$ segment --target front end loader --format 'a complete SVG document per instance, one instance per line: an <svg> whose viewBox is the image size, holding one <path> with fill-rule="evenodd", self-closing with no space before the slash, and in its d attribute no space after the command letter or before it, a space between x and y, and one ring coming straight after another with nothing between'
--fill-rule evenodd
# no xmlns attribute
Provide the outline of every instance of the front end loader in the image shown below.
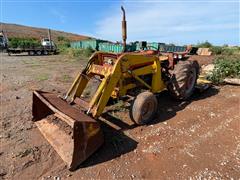
<svg viewBox="0 0 240 180"><path fill-rule="evenodd" d="M130 96L134 98L130 109L130 118L137 124L146 124L153 119L158 108L158 103L156 95L167 88L173 96L178 99L186 99L193 93L199 73L199 67L196 61L192 61L181 59L181 60L174 58L174 55L170 53L162 54L157 51L147 51L138 52L124 52L119 54L100 52L95 52L90 58L85 68L78 74L70 88L64 97L59 96L48 92L36 91L33 92L33 105L32 109L33 115L33 120L39 129L60 156L67 164L70 170L74 170L103 144L104 140L98 119L111 99L118 99L125 96ZM91 79L96 79L99 83L98 87L94 95L88 100L85 98L83 93ZM123 23L123 37L124 43L126 46L126 31L125 12L122 7L124 14Z"/></svg>

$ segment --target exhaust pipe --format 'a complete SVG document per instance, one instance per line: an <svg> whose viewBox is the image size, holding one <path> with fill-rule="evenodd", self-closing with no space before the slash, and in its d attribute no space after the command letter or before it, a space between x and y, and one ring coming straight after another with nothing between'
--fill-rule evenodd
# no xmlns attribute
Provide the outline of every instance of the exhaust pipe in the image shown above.
<svg viewBox="0 0 240 180"><path fill-rule="evenodd" d="M53 46L52 41L51 31L52 30L48 29L48 37L50 44L50 48L52 51Z"/></svg>
<svg viewBox="0 0 240 180"><path fill-rule="evenodd" d="M48 29L48 36L50 43L52 40L51 35L51 31L52 30Z"/></svg>
<svg viewBox="0 0 240 180"><path fill-rule="evenodd" d="M123 52L126 52L126 47L127 33L127 24L126 20L125 9L124 10L123 6L121 6L121 9L123 13L122 22L122 33L123 47Z"/></svg>

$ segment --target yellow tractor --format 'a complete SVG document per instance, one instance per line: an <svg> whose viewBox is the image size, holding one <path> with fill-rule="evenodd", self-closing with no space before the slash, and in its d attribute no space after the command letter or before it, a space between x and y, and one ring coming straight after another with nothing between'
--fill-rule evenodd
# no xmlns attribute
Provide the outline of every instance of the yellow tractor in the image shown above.
<svg viewBox="0 0 240 180"><path fill-rule="evenodd" d="M130 111L130 117L138 125L147 124L154 119L158 108L158 103L156 94L168 89L174 98L181 99L187 99L193 93L198 78L199 70L199 66L197 62L188 60L183 54L165 53L161 53L158 51L146 50L137 52L125 52L118 54L114 53L96 52L91 56L85 68L78 75L70 88L64 97L60 97L54 94L48 92L36 91L33 92L33 120L44 136L50 143L61 157L67 164L70 170L74 170L103 144L104 139L99 122L95 120L102 114L110 99L116 99L128 95L134 97ZM97 79L99 85L94 95L88 101L83 98L83 93L91 79ZM123 8L123 19L122 24L123 28L123 44L126 48L126 29L125 12Z"/></svg>

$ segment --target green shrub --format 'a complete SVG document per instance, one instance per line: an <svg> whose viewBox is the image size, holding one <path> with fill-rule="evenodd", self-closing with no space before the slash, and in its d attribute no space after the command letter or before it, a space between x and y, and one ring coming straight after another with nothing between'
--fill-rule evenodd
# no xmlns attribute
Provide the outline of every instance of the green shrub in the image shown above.
<svg viewBox="0 0 240 180"><path fill-rule="evenodd" d="M58 48L58 52L61 54L67 54L67 49L69 48L62 46L57 46Z"/></svg>
<svg viewBox="0 0 240 180"><path fill-rule="evenodd" d="M219 55L223 53L223 48L219 46L214 46L210 48L210 51L215 55Z"/></svg>
<svg viewBox="0 0 240 180"><path fill-rule="evenodd" d="M78 49L72 48L68 48L64 47L66 48L59 48L59 52L63 54L67 55L73 58L82 57L83 57L87 58L91 56L94 51L93 49L89 47L90 48L84 49Z"/></svg>
<svg viewBox="0 0 240 180"><path fill-rule="evenodd" d="M212 47L212 44L207 41L206 41L202 43L198 43L197 46L197 47L204 48L208 48Z"/></svg>
<svg viewBox="0 0 240 180"><path fill-rule="evenodd" d="M79 57L83 56L83 51L82 53L83 50L82 49L78 49L68 48L68 53L67 54L71 57Z"/></svg>
<svg viewBox="0 0 240 180"><path fill-rule="evenodd" d="M224 78L229 77L240 77L240 56L238 55L234 55L230 56L220 56L215 59L214 64L215 65L214 68L213 72L207 77L208 79L217 84L222 83Z"/></svg>
<svg viewBox="0 0 240 180"><path fill-rule="evenodd" d="M64 48L69 48L70 46L70 40L62 36L58 36L57 38L57 42L56 43L59 49Z"/></svg>
<svg viewBox="0 0 240 180"><path fill-rule="evenodd" d="M40 40L39 42L37 39L31 38L22 38L12 37L14 38L9 38L9 47L14 48L24 48L37 47L41 46Z"/></svg>
<svg viewBox="0 0 240 180"><path fill-rule="evenodd" d="M94 50L90 47L89 47L83 50L83 52L84 56L89 57L93 54Z"/></svg>
<svg viewBox="0 0 240 180"><path fill-rule="evenodd" d="M58 36L57 39L57 41L65 41L67 39L63 36Z"/></svg>
<svg viewBox="0 0 240 180"><path fill-rule="evenodd" d="M235 54L235 50L231 48L223 48L223 50L222 54L225 55L231 55Z"/></svg>
<svg viewBox="0 0 240 180"><path fill-rule="evenodd" d="M229 55L240 54L240 49L235 47L218 46L212 46L210 49L211 52L212 50L213 55Z"/></svg>

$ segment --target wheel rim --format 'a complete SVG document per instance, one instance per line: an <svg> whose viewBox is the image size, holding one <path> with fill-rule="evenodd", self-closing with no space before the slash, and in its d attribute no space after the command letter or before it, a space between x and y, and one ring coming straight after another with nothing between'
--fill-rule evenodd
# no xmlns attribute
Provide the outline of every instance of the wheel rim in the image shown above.
<svg viewBox="0 0 240 180"><path fill-rule="evenodd" d="M196 70L193 68L190 72L188 76L187 82L186 85L186 94L192 93L191 92L194 87L196 79Z"/></svg>
<svg viewBox="0 0 240 180"><path fill-rule="evenodd" d="M154 111L154 103L152 102L146 102L143 107L142 110L141 114L142 118L143 121L148 120L152 115Z"/></svg>

